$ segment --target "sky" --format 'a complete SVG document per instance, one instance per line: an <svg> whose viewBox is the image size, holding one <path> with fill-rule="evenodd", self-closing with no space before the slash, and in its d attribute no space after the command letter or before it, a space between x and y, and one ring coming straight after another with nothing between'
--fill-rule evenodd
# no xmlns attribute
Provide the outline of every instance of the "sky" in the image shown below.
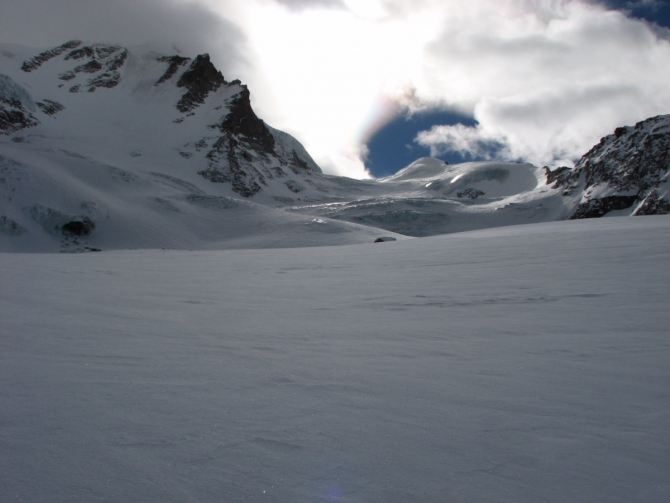
<svg viewBox="0 0 670 503"><path fill-rule="evenodd" d="M192 56L206 52L228 80L239 79L250 87L254 111L269 124L297 137L327 173L363 178L389 175L421 156L432 155L453 162L483 159L530 162L539 166L571 165L614 128L670 112L670 10L667 0L319 0L39 0L0 0L0 42L40 47L57 45L72 38L129 45L155 44L169 52Z"/></svg>

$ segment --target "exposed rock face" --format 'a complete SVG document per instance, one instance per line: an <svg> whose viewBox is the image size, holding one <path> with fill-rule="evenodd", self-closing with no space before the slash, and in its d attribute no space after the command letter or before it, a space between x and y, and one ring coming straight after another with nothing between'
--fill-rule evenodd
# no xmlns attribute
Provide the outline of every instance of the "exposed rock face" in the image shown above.
<svg viewBox="0 0 670 503"><path fill-rule="evenodd" d="M30 72L39 68L42 64L66 51L77 47L83 43L79 40L72 40L53 49L43 52L27 61L23 63L21 69L26 72Z"/></svg>
<svg viewBox="0 0 670 503"><path fill-rule="evenodd" d="M95 225L89 218L85 218L81 220L71 221L67 223L62 226L62 232L64 236L85 236L91 234L95 227Z"/></svg>
<svg viewBox="0 0 670 503"><path fill-rule="evenodd" d="M633 214L634 216L643 215L658 215L670 213L670 203L658 196L656 189L652 189L649 194L637 208Z"/></svg>
<svg viewBox="0 0 670 503"><path fill-rule="evenodd" d="M630 208L633 215L668 213L668 176L670 169L670 115L654 117L638 123L633 127L621 127L616 129L613 135L605 137L584 156L573 169L562 167L552 171L545 167L548 184L553 183L554 188L563 187L566 197L577 191L582 191L583 195L576 209L570 218L575 219L599 217L611 211Z"/></svg>
<svg viewBox="0 0 670 503"><path fill-rule="evenodd" d="M234 191L245 197L250 197L261 191L268 179L282 178L288 175L284 167L296 172L310 173L312 169L307 162L300 157L295 150L290 150L276 141L275 136L260 118L255 115L250 103L250 94L245 85L238 85L242 89L226 102L229 112L216 124L209 126L221 133L221 137L212 145L212 149L206 155L209 165L209 169L198 172L205 178L215 183L230 183ZM286 185L293 193L305 189L295 182L287 180Z"/></svg>
<svg viewBox="0 0 670 503"><path fill-rule="evenodd" d="M457 197L460 198L466 198L475 199L486 194L482 191L477 189L470 188L468 188L464 190L457 193Z"/></svg>
<svg viewBox="0 0 670 503"><path fill-rule="evenodd" d="M0 97L0 134L11 134L20 130L36 126L40 123L24 106L18 99L8 99Z"/></svg>
<svg viewBox="0 0 670 503"><path fill-rule="evenodd" d="M75 49L68 53L64 59L78 61L89 59L85 63L79 64L69 71L63 73L58 77L64 81L71 81L77 78L77 74L96 74L84 83L70 87L70 92L79 92L83 88L93 93L97 88L112 88L119 84L121 76L118 70L124 65L128 56L128 51L120 46L113 46L96 44Z"/></svg>
<svg viewBox="0 0 670 503"><path fill-rule="evenodd" d="M27 90L6 75L0 74L0 134L11 134L23 129L37 126L41 122L30 112L35 112L37 109L32 97Z"/></svg>
<svg viewBox="0 0 670 503"><path fill-rule="evenodd" d="M206 97L211 93L219 89L225 82L223 75L213 65L210 60L209 54L204 54L196 57L186 72L182 75L177 83L177 87L181 88L185 87L187 91L182 97L177 104L177 108L180 112L185 113L204 103Z"/></svg>
<svg viewBox="0 0 670 503"><path fill-rule="evenodd" d="M48 99L46 99L42 102L37 102L36 104L45 114L50 115L54 115L59 112L65 109L65 107L59 103Z"/></svg>
<svg viewBox="0 0 670 503"><path fill-rule="evenodd" d="M570 219L598 218L603 216L611 211L629 209L639 197L635 195L629 196L607 196L600 198L590 199L579 204L575 213L570 216Z"/></svg>
<svg viewBox="0 0 670 503"><path fill-rule="evenodd" d="M186 58L175 55L173 56L169 56L159 57L158 60L160 62L165 62L169 63L168 69L166 71L156 83L155 85L158 86L163 83L167 81L175 75L182 66L189 62L192 58Z"/></svg>

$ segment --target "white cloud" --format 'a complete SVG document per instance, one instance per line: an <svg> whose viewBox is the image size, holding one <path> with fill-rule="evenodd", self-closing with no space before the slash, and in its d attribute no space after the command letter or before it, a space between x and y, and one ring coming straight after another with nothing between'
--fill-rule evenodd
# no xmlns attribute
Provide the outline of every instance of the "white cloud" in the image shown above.
<svg viewBox="0 0 670 503"><path fill-rule="evenodd" d="M615 127L644 119L652 115L670 112L670 44L643 22L632 20L621 13L578 1L532 2L504 2L504 7L493 11L494 2L481 1L473 8L452 14L441 37L427 48L426 59L429 70L426 81L415 93L429 101L442 96L446 104L473 114L480 124L477 128L439 127L418 135L418 143L432 148L433 152L460 151L468 144L476 155L480 144L495 141L504 145L498 156L510 159L520 158L538 164L565 164L585 153L601 136L611 133Z"/></svg>
<svg viewBox="0 0 670 503"><path fill-rule="evenodd" d="M402 108L412 111L442 106L476 117L478 128L439 127L419 135L418 141L437 152L454 149L480 156L490 152L491 141L501 146L498 155L543 164L566 163L586 152L598 139L618 126L670 111L670 32L607 9L590 0L322 0L23 0L0 0L0 40L31 45L55 45L74 37L134 44L156 41L177 46L187 55L207 52L228 79L239 78L250 86L254 108L267 122L296 136L327 172L359 177L367 176L362 160L369 135Z"/></svg>
<svg viewBox="0 0 670 503"><path fill-rule="evenodd" d="M292 10L299 11L306 9L321 8L346 8L346 7L342 0L274 0L278 3L287 7Z"/></svg>
<svg viewBox="0 0 670 503"><path fill-rule="evenodd" d="M264 10L269 20L263 25L259 14L246 28L268 82L262 94L273 101L259 104L269 119L298 136L328 171L364 177L361 143L399 108L412 111L443 106L473 116L480 122L478 128L439 127L418 136L418 142L437 153L452 149L478 156L489 155L494 144L499 157L553 165L570 163L616 127L670 111L670 47L666 30L655 30L645 23L587 1L571 0L369 0L357 2L345 1L349 10L312 12L283 18Z"/></svg>

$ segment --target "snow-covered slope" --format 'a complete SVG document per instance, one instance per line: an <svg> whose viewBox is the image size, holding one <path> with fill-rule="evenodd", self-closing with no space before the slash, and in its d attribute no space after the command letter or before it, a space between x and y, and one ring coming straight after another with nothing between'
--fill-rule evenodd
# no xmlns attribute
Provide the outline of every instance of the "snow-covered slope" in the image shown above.
<svg viewBox="0 0 670 503"><path fill-rule="evenodd" d="M425 236L501 226L595 216L633 205L625 214L667 213L668 146L670 142L670 116L657 117L631 128L621 128L586 155L575 169L543 170L529 164L473 162L452 166L433 158L422 158L389 178L363 181L324 175L297 139L266 125L252 110L248 89L238 81L227 82L205 54L191 58L150 47L126 48L116 45L72 41L58 47L39 50L11 45L0 46L0 251L78 251L127 248L207 249L328 245L367 242L382 237Z"/></svg>
<svg viewBox="0 0 670 503"><path fill-rule="evenodd" d="M670 260L670 218L657 216L543 223L388 243L314 249L194 251L119 251L82 255L0 254L0 502L268 502L272 503L611 502L665 503L670 500L670 362L667 265Z"/></svg>
<svg viewBox="0 0 670 503"><path fill-rule="evenodd" d="M239 81L227 82L204 54L193 59L161 53L148 47L126 49L119 46L75 41L42 52L16 46L3 46L0 56L0 139L0 250L36 251L129 248L183 248L264 247L342 244L375 240L380 230L346 222L334 222L274 210L278 201L293 201L293 196L311 183L320 170L302 146L289 135L266 126L251 110L249 91ZM264 197L249 198L265 189Z"/></svg>
<svg viewBox="0 0 670 503"><path fill-rule="evenodd" d="M318 203L293 207L293 211L376 226L410 236L424 236L517 224L561 220L568 214L559 190L546 186L544 172L529 164L510 163L473 162L450 166L437 159L421 158L395 175L374 182L373 186L364 189L343 201Z"/></svg>

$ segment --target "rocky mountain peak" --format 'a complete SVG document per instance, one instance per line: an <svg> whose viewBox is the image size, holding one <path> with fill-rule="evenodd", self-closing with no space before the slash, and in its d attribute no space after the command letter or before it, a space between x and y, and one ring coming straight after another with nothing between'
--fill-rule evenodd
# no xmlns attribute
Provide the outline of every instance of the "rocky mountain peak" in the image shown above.
<svg viewBox="0 0 670 503"><path fill-rule="evenodd" d="M574 219L598 217L615 210L631 209L631 214L664 214L670 212L667 181L670 170L670 115L661 115L639 122L634 126L617 127L613 134L605 137L587 153L583 156L573 170L563 166L552 171L545 167L547 182L557 188L563 188L565 196L572 196L575 192L583 194L575 211L570 217Z"/></svg>
<svg viewBox="0 0 670 503"><path fill-rule="evenodd" d="M104 88L111 91L124 79L142 79L144 75L156 72L155 66L168 65L153 86L156 90L131 107L165 101L165 107L159 111L152 104L150 108L162 118L170 108L182 114L170 120L169 135L183 138L179 144L164 147L189 160L200 175L211 182L230 184L234 192L246 197L254 196L275 179L290 194L303 185L294 180L278 181L292 173L307 176L320 170L302 146L290 136L270 128L256 115L251 105L249 90L237 80L228 83L206 53L190 58L179 55L153 56L148 58L138 53L134 60L143 73L125 71L125 65L130 53L127 48L111 44L91 44L73 40L25 59L19 70L30 75L29 79L39 83L39 89L52 89L39 101L34 100L30 92L9 76L0 74L0 133L13 134L23 129L37 127L48 119L57 119L77 93ZM136 100L138 96L127 89L103 94L97 101L103 108L110 104L114 114L125 108L127 100ZM147 116L147 132L162 127ZM171 87L182 90L178 100L173 101L175 94L165 89ZM55 89L47 83L53 81ZM90 119L82 116L83 122Z"/></svg>
<svg viewBox="0 0 670 503"><path fill-rule="evenodd" d="M178 103L177 107L180 112L185 113L202 104L210 93L214 92L226 83L221 72L217 70L211 62L209 54L205 54L197 56L190 66L188 70L182 74L177 83L177 87L186 88L187 92L183 96ZM172 63L178 56L173 56Z"/></svg>

